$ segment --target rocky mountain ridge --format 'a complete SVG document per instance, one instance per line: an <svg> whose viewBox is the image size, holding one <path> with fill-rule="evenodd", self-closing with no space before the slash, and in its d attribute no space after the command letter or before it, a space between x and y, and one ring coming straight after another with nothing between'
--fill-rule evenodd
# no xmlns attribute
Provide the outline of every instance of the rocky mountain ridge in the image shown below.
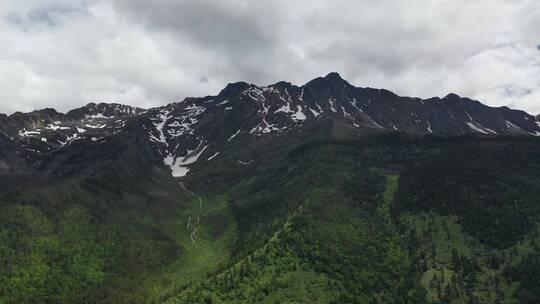
<svg viewBox="0 0 540 304"><path fill-rule="evenodd" d="M0 155L2 162L1 170L10 170L23 160L32 168L45 168L57 155L68 152L75 146L93 147L113 141L113 137L136 138L153 153L152 157L168 166L175 177L184 177L199 159L210 161L219 157L225 146L230 145L251 143L266 137L284 136L328 123L338 124L347 132L360 135L385 132L399 132L418 135L441 134L455 135L474 134L489 136L528 135L540 136L540 121L535 116L505 107L493 108L474 100L450 94L443 98L420 99L398 96L387 90L354 87L335 73L331 73L300 86L282 82L267 86L258 86L242 82L229 84L216 96L188 99L157 108L143 109L119 104L91 103L63 114L51 109L0 116ZM250 160L239 160L238 164L247 164Z"/></svg>

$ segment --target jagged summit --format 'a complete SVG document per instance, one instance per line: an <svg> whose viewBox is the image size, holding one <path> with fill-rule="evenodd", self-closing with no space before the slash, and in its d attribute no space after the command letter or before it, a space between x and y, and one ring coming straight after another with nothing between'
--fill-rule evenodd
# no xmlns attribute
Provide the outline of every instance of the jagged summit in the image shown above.
<svg viewBox="0 0 540 304"><path fill-rule="evenodd" d="M323 78L331 82L338 83L344 83L349 84L346 80L342 78L340 74L336 72L332 72L328 74Z"/></svg>
<svg viewBox="0 0 540 304"><path fill-rule="evenodd" d="M126 116L139 114L144 111L144 109L116 103L98 103L98 104L91 102L85 106L69 111L66 116L73 119L80 119L88 115L101 115L106 117L119 116Z"/></svg>
<svg viewBox="0 0 540 304"><path fill-rule="evenodd" d="M462 98L458 95L454 93L450 93L446 95L443 99L456 100L458 100Z"/></svg>
<svg viewBox="0 0 540 304"><path fill-rule="evenodd" d="M312 80L305 84L304 87L323 86L351 86L348 82L341 77L339 73L335 72L332 72L323 77L319 77Z"/></svg>
<svg viewBox="0 0 540 304"><path fill-rule="evenodd" d="M238 93L246 89L251 86L247 83L245 82L236 82L234 83L229 83L223 90L222 89L218 95L219 96L228 96L232 94Z"/></svg>

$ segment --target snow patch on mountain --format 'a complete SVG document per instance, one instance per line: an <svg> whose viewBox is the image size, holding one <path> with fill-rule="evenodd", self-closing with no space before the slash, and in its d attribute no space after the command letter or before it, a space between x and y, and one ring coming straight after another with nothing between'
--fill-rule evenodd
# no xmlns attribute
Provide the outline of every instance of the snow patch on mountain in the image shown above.
<svg viewBox="0 0 540 304"><path fill-rule="evenodd" d="M45 129L53 131L62 130L66 130L71 129L70 127L60 126L60 122L56 122L53 124L49 124L49 125L45 127Z"/></svg>
<svg viewBox="0 0 540 304"><path fill-rule="evenodd" d="M271 124L267 121L268 111L269 113L270 106L265 105L264 100L265 102L264 96L260 101L261 105L263 109L262 112L260 109L261 115L262 117L260 122L254 127L250 130L250 134L252 134L256 133L259 135L269 133L278 129L280 128L275 127L275 124Z"/></svg>
<svg viewBox="0 0 540 304"><path fill-rule="evenodd" d="M426 121L427 125L427 129L429 133L433 133L433 131L431 127L431 123L428 121ZM396 129L395 125L394 128L395 129Z"/></svg>
<svg viewBox="0 0 540 304"><path fill-rule="evenodd" d="M302 108L299 104L297 107L297 111L291 116L292 118L295 122L302 121L306 120L307 119L306 115L302 112Z"/></svg>
<svg viewBox="0 0 540 304"><path fill-rule="evenodd" d="M96 113L98 114L88 115L87 114L87 118L90 119L104 119L109 118L105 116L101 113Z"/></svg>
<svg viewBox="0 0 540 304"><path fill-rule="evenodd" d="M38 130L28 131L25 129L21 130L23 131L19 131L19 136L21 137L25 137L39 135L42 133Z"/></svg>
<svg viewBox="0 0 540 304"><path fill-rule="evenodd" d="M480 128L475 125L474 123L470 122L466 122L466 123L469 127L471 129L479 133L486 134L487 134L489 133Z"/></svg>
<svg viewBox="0 0 540 304"><path fill-rule="evenodd" d="M352 116L348 113L343 105L342 104L341 108L344 115L344 116L349 118L352 119Z"/></svg>
<svg viewBox="0 0 540 304"><path fill-rule="evenodd" d="M164 110L166 111L161 111L158 116L157 121L154 121L154 126L158 133L157 136L153 133L149 134L151 140L155 142L158 142L163 143L167 145L167 141L163 130L164 126L168 120L169 118L169 113L171 112Z"/></svg>
<svg viewBox="0 0 540 304"><path fill-rule="evenodd" d="M228 138L227 142L229 142L235 138L241 131L241 129L238 130L238 131L233 134L233 135Z"/></svg>
<svg viewBox="0 0 540 304"><path fill-rule="evenodd" d="M310 112L314 115L315 118L319 116L320 114L320 113L311 108L309 108Z"/></svg>
<svg viewBox="0 0 540 304"><path fill-rule="evenodd" d="M247 162L241 161L243 160L238 160L238 164L239 163L242 165L248 165L252 163L254 161L252 160L251 160Z"/></svg>
<svg viewBox="0 0 540 304"><path fill-rule="evenodd" d="M177 137L186 134L193 134L194 130L193 126L198 122L198 116L202 114L207 108L193 104L183 109L180 113L171 115L170 120L175 120L167 126L173 130L167 132L175 137Z"/></svg>
<svg viewBox="0 0 540 304"><path fill-rule="evenodd" d="M80 133L75 133L71 135L66 135L65 139L63 141L61 140L57 140L58 144L61 146L69 145L70 144L74 141L80 139L79 134Z"/></svg>
<svg viewBox="0 0 540 304"><path fill-rule="evenodd" d="M330 98L329 101L330 108L332 112L337 113L337 111L335 107L336 99L334 98Z"/></svg>
<svg viewBox="0 0 540 304"><path fill-rule="evenodd" d="M471 116L467 110L466 113L466 114L469 120L470 121L466 122L467 125L470 129L479 133L486 134L497 134L497 132L485 127L481 124L475 121Z"/></svg>
<svg viewBox="0 0 540 304"><path fill-rule="evenodd" d="M108 125L104 124L94 125L88 124L83 125L88 128L98 129L102 129L106 127Z"/></svg>
<svg viewBox="0 0 540 304"><path fill-rule="evenodd" d="M506 119L505 123L508 131L521 131L522 129L511 122L507 120Z"/></svg>
<svg viewBox="0 0 540 304"><path fill-rule="evenodd" d="M206 159L209 161L213 159L219 155L221 153L219 151L217 152L213 155Z"/></svg>
<svg viewBox="0 0 540 304"><path fill-rule="evenodd" d="M176 157L172 154L168 154L164 159L164 164L168 165L171 169L173 177L182 177L186 176L189 171L188 165L195 163L206 149L208 145L205 146L201 149L199 149L203 142L202 140L197 148L193 150L188 150L185 156Z"/></svg>
<svg viewBox="0 0 540 304"><path fill-rule="evenodd" d="M276 113L280 112L289 113L295 113L295 112L291 110L290 102L287 102L287 104L282 106L278 109L275 111L273 112Z"/></svg>

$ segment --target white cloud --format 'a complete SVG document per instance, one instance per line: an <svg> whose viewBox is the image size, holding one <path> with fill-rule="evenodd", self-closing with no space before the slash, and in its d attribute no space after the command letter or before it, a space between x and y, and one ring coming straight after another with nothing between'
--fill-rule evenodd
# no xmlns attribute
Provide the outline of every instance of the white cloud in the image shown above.
<svg viewBox="0 0 540 304"><path fill-rule="evenodd" d="M18 1L6 0L0 8L0 77L3 88L0 92L0 112L27 111L37 108L54 107L64 111L91 101L112 101L148 107L163 104L189 96L216 94L226 83L241 80L261 84L284 80L300 84L331 71L337 71L352 83L361 86L384 87L399 94L425 97L442 96L450 92L479 99L483 102L495 106L506 105L538 113L540 108L540 7L535 0L396 0L369 1L365 0L305 1L186 0L182 1L162 0L89 0L85 1L63 0Z"/></svg>

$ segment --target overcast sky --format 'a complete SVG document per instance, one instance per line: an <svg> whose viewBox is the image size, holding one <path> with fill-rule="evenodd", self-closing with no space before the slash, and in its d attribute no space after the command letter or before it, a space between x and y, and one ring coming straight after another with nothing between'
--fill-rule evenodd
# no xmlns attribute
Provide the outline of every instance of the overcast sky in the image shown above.
<svg viewBox="0 0 540 304"><path fill-rule="evenodd" d="M63 111L92 102L118 102L145 107L161 105L190 96L214 95L229 82L242 81L263 85L285 80L299 85L335 70L354 85L389 89L400 95L426 97L443 96L450 92L474 98L493 106L505 105L525 110L534 114L540 113L540 2L534 0L265 0L0 0L0 112L7 113L50 107Z"/></svg>

